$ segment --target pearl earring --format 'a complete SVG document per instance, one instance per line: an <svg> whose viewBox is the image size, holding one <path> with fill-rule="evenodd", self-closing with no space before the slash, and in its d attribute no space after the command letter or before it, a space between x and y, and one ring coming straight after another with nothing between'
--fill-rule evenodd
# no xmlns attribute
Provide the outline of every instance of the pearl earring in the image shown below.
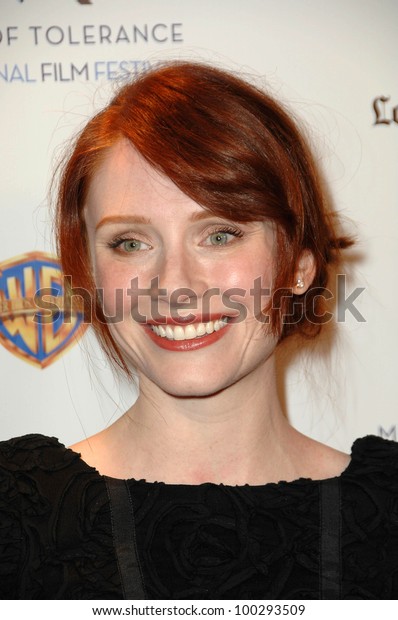
<svg viewBox="0 0 398 620"><path fill-rule="evenodd" d="M302 288L304 287L304 283L302 279L300 278L298 278L296 282L296 287L298 288Z"/></svg>

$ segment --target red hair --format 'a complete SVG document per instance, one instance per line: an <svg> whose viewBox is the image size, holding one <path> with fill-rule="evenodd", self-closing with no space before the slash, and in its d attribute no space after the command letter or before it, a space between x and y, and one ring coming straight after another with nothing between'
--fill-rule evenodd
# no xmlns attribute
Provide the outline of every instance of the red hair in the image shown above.
<svg viewBox="0 0 398 620"><path fill-rule="evenodd" d="M273 98L235 76L203 64L182 62L166 64L143 74L132 83L123 86L107 107L90 120L76 140L73 151L62 171L59 188L57 218L58 249L64 273L72 276L73 286L88 290L92 299L97 299L92 321L102 344L110 357L125 369L125 363L110 333L95 293L83 214L83 209L89 184L107 150L121 138L126 138L151 165L171 179L183 192L204 208L216 215L236 221L273 220L277 229L277 256L274 303L269 311L272 329L282 339L297 331L311 337L319 332L322 313L320 292L325 289L328 278L328 267L336 258L338 251L351 243L348 238L337 236L314 160L304 139L291 117ZM311 251L315 262L315 276L311 287L305 295L292 295L298 258L305 249Z"/></svg>

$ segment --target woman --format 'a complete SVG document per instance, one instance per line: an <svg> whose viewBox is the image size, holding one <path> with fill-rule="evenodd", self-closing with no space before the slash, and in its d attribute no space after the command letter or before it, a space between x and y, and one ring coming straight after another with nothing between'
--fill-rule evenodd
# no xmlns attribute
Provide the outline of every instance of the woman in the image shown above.
<svg viewBox="0 0 398 620"><path fill-rule="evenodd" d="M110 105L87 124L62 172L58 205L58 240L64 273L72 276L72 295L79 295L107 354L133 381L136 374L141 388L137 401L113 426L67 450L53 439L33 435L2 443L2 591L13 598L285 599L326 598L393 598L398 592L398 480L398 449L394 443L370 437L355 442L351 457L301 435L286 422L277 394L274 354L279 342L295 334L314 336L329 318L322 304L330 266L351 241L336 234L312 157L290 116L271 98L232 75L200 64L180 63L161 66L121 89Z"/></svg>

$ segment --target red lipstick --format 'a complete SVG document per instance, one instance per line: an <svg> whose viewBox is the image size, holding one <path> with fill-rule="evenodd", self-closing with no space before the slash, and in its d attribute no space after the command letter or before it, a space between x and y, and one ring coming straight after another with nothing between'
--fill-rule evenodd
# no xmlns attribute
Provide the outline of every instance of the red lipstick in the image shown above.
<svg viewBox="0 0 398 620"><path fill-rule="evenodd" d="M198 315L190 314L184 317L178 315L169 317L161 316L158 320L152 319L146 322L149 325L179 325L183 326L191 324L205 323L218 320L219 320L227 315L220 313L215 314L208 314Z"/></svg>
<svg viewBox="0 0 398 620"><path fill-rule="evenodd" d="M208 334L194 338L190 338L182 340L176 340L170 339L164 336L160 336L155 333L154 332L149 325L145 326L146 332L151 339L158 347L169 351L180 352L185 352L194 351L204 347L209 346L221 339L226 332L230 327L230 323L228 323L222 327ZM172 320L167 322L167 324L175 324L175 321ZM213 314L211 320L217 320ZM192 324L192 322L186 322L183 324ZM151 324L156 325L156 323L151 322ZM221 318L222 314L217 317Z"/></svg>

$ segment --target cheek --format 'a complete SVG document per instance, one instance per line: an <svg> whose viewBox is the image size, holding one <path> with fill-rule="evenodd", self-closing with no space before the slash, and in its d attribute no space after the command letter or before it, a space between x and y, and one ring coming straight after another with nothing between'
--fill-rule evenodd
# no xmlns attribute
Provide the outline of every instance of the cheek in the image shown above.
<svg viewBox="0 0 398 620"><path fill-rule="evenodd" d="M122 266L113 264L109 266L105 261L97 260L94 274L96 287L101 301L105 316L122 319L125 315L125 311L130 305L130 298L127 293L131 285L131 280L130 273Z"/></svg>
<svg viewBox="0 0 398 620"><path fill-rule="evenodd" d="M140 270L138 274L129 264L115 261L109 264L105 261L98 261L95 277L98 293L105 316L111 324L117 325L132 319L136 322L142 323L152 317L152 303L154 294L150 286L151 279ZM157 308L155 295L155 308Z"/></svg>
<svg viewBox="0 0 398 620"><path fill-rule="evenodd" d="M239 265L231 266L226 275L224 270L223 282L224 280L224 289L233 294L235 288L236 294L248 309L258 312L260 305L263 309L267 304L271 296L273 285L273 267L271 258L267 255L254 257Z"/></svg>

